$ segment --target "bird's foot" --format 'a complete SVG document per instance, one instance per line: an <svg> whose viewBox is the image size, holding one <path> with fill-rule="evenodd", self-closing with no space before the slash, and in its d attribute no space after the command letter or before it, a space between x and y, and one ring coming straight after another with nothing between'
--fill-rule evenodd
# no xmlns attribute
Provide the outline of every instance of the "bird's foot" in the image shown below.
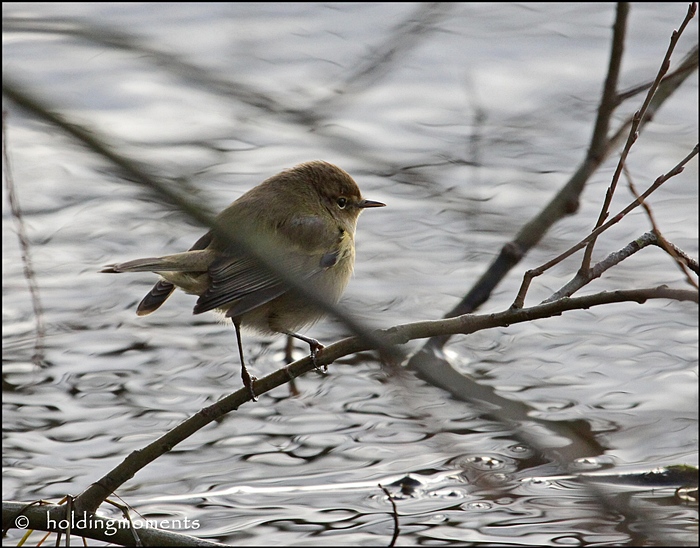
<svg viewBox="0 0 700 548"><path fill-rule="evenodd" d="M324 365L322 371L319 367L317 361L317 355L325 346L315 339L311 339L308 341L310 349L310 356L312 360L313 365L317 372L327 372L327 365Z"/></svg>
<svg viewBox="0 0 700 548"><path fill-rule="evenodd" d="M244 364L242 364L241 375L242 380L244 385L248 390L251 397L251 400L255 402L258 401L254 389L253 384L257 379L256 377L252 376L248 373L247 369Z"/></svg>
<svg viewBox="0 0 700 548"><path fill-rule="evenodd" d="M280 331L290 336L296 338L305 342L309 345L310 349L310 356L315 369L320 372L320 370L317 361L317 356L319 351L320 351L325 347L319 341L313 338L307 337L303 335L289 331ZM323 365L323 371L326 372L327 370L327 365Z"/></svg>

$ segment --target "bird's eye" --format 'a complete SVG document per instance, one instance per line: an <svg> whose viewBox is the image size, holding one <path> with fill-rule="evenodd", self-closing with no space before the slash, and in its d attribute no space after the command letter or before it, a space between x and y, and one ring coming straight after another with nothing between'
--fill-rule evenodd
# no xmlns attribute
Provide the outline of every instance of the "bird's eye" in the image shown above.
<svg viewBox="0 0 700 548"><path fill-rule="evenodd" d="M343 197L341 197L337 199L337 205L342 209L344 209L346 206L348 202L347 198Z"/></svg>

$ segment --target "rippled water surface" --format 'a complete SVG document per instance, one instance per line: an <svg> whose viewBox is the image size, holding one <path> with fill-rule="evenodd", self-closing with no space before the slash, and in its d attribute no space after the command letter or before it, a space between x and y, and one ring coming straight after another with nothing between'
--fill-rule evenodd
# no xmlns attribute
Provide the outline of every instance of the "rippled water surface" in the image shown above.
<svg viewBox="0 0 700 548"><path fill-rule="evenodd" d="M2 70L157 173L190 183L199 199L217 211L270 175L302 161L325 158L351 172L366 196L389 205L363 214L358 226L356 270L341 305L376 328L440 317L457 303L507 242L564 184L585 154L607 66L614 9L612 4L188 4L14 4L3 5L4 17L15 18L4 34ZM379 483L395 497L400 523L399 545L519 545L694 544L697 540L697 507L678 502L673 488L607 484L595 490L512 434L511 428L409 373L392 375L368 352L297 379L298 396L282 386L199 432L138 473L116 493L146 518L194 520L199 525L179 532L238 545L388 545L394 530L391 506ZM97 272L106 263L185 250L205 231L122 177L55 129L31 119L8 103L7 144L14 182L23 213L46 324L44 367L33 365L35 323L13 218L6 198L3 203L3 499L27 501L77 494L120 462L202 408L241 386L234 331L211 315L192 316L193 297L176 293L157 315L137 318L134 307L155 280L151 274L108 276ZM657 300L643 304L617 304L453 338L446 350L453 365L501 396L530 405L533 416L548 421L585 421L604 450L572 471L620 474L679 464L697 465L697 304ZM641 190L687 155L697 140L697 72L674 94L642 134L629 160L630 175ZM524 270L545 262L580 239L593 224L617 159L616 154L590 179L577 214L560 221L503 282L479 312L500 312L512 303ZM621 83L623 89L653 78L687 4L632 4ZM656 222L669 240L698 257L697 159L651 197ZM609 272L581 293L660 285L687 288L682 272L658 249L649 247ZM260 378L283 364L284 339L245 334L248 367ZM634 213L598 241L598 260L650 229L642 211ZM566 283L579 265L570 259L533 284L527 304L535 304ZM341 323L328 318L307 331L327 344L349 334ZM239 86L235 91L169 65L174 58ZM632 520L602 508L600 490L634 509ZM107 29L136 36L138 48L114 47ZM677 61L697 42L697 23L692 23L678 46ZM626 181L622 181L611 211L632 201ZM77 22L81 28L99 27L97 38L64 32ZM618 120L640 106L639 96L622 108ZM418 16L428 23L404 32Z"/></svg>

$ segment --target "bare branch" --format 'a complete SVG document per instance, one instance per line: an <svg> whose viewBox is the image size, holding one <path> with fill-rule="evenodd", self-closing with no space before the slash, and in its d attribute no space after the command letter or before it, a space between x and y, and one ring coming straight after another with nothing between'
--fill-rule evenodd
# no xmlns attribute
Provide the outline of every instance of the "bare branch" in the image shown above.
<svg viewBox="0 0 700 548"><path fill-rule="evenodd" d="M686 278L689 284L696 289L698 289L698 285L691 275L686 264L670 245L659 229L650 206L646 201L642 201L637 191L630 175L629 171L625 168L624 172L628 180L628 185L632 194L640 201L651 223L653 232L657 236L657 240L656 244L672 257Z"/></svg>
<svg viewBox="0 0 700 548"><path fill-rule="evenodd" d="M669 179L682 172L685 165L694 157L698 154L698 144L696 144L693 150L682 160L668 172L658 177L654 183L637 199L631 203L606 223L598 227L586 237L563 253L553 259L542 265L525 273L521 286L514 302L511 306L514 308L522 308L526 294L533 279L575 253L575 252L584 247L590 242L594 240L603 232L620 221L631 211L636 208L651 194ZM583 275L585 276L586 268Z"/></svg>
<svg viewBox="0 0 700 548"><path fill-rule="evenodd" d="M7 133L6 122L7 112L3 110L2 123L2 151L6 189L12 215L16 223L18 240L21 251L21 257L24 267L24 274L29 290L36 325L35 334L34 352L31 360L35 365L43 367L45 361L44 356L44 343L46 332L44 320L44 310L41 302L39 289L31 259L30 246L19 200L15 188L7 146Z"/></svg>
<svg viewBox="0 0 700 548"><path fill-rule="evenodd" d="M666 243L670 248L672 248L676 256L691 270L696 274L700 275L700 266L697 259L692 258L688 254L671 242L667 240ZM659 245L656 242L655 245Z"/></svg>
<svg viewBox="0 0 700 548"><path fill-rule="evenodd" d="M684 77L689 73L697 70L698 44L695 44L677 67L663 78L660 85L660 89L670 80L676 79L680 77ZM653 85L653 80L633 86L627 90L618 93L617 98L618 105L649 89Z"/></svg>
<svg viewBox="0 0 700 548"><path fill-rule="evenodd" d="M628 137L622 152L605 197L595 228L600 227L608 216L609 208L625 163L632 146L639 136L639 128L646 115L647 111L664 75L668 72L671 57L677 43L684 30L696 13L696 4L692 2L679 29L673 31L670 42L654 81L648 91L641 108L634 114ZM585 271L589 268L596 239L595 236L588 244L582 261L581 270Z"/></svg>
<svg viewBox="0 0 700 548"><path fill-rule="evenodd" d="M630 116L604 144L603 154L593 155L589 151L600 147L599 142L592 140L585 158L565 184L542 210L523 226L513 240L503 245L498 255L485 270L477 281L456 306L445 314L445 319L474 312L490 297L491 293L508 273L541 239L554 224L566 216L574 213L578 210L579 197L590 177L618 146L624 139L633 121ZM683 69L663 79L648 109L648 114L641 122L640 131L645 127L653 115L673 94L689 76L697 70L697 59L690 53L681 64ZM447 342L450 336L436 336L428 341L423 350L440 350ZM414 355L420 360L422 351ZM594 133L596 139L602 138Z"/></svg>
<svg viewBox="0 0 700 548"><path fill-rule="evenodd" d="M605 150L608 138L608 131L612 113L619 104L617 100L617 88L624 47L628 14L629 14L629 3L620 1L617 5L616 19L613 28L612 46L607 74L591 141L588 152L589 157L595 159L605 157Z"/></svg>
<svg viewBox="0 0 700 548"><path fill-rule="evenodd" d="M621 249L608 255L606 258L594 265L585 274L579 270L572 280L571 280L560 289L542 302L547 303L570 296L593 280L601 276L604 272L620 263L642 249L650 245L659 245L658 236L653 232L647 232Z"/></svg>
<svg viewBox="0 0 700 548"><path fill-rule="evenodd" d="M560 315L566 311L586 309L606 304L626 302L643 303L650 299L665 299L698 302L698 291L671 289L665 286L660 287L606 292L575 298L566 298L550 303L542 304L526 309L509 309L499 313L482 315L464 315L459 317L400 325L388 329L375 331L372 340L380 340L382 345L392 346L406 343L411 340L432 337L439 335L469 334L486 329L505 326ZM89 487L76 498L75 505L81 511L85 510L94 511L113 492L151 462L183 441L208 424L237 409L252 398L247 388L242 388L200 411L144 448L133 452L119 465ZM308 356L257 380L255 385L256 395L261 395L288 382L291 377L296 377L318 367L331 364L342 356L375 349L371 341L365 338L350 337L323 348L316 356L315 361ZM464 395L461 383L451 381L441 386L461 399Z"/></svg>

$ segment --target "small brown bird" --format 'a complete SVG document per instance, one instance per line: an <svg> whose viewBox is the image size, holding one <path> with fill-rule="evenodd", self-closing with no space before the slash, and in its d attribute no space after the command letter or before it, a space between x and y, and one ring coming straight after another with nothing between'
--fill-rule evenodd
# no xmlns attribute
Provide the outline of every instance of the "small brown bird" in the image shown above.
<svg viewBox="0 0 700 548"><path fill-rule="evenodd" d="M383 207L384 203L363 199L357 185L350 175L335 165L322 161L313 161L298 165L271 177L239 198L217 216L216 225L241 236L269 257L273 257L280 268L294 276L315 293L331 302L338 301L351 277L355 256L354 236L358 217L364 208ZM177 287L199 297L194 308L194 315L216 309L232 320L236 331L243 381L254 401L253 379L245 368L240 331L240 327L250 327L264 333L283 333L309 343L312 358L323 346L317 340L300 335L296 331L315 322L323 316L323 312L306 299L293 292L277 277L258 266L256 261L234 249L227 241L209 231L186 252L155 258L145 258L107 266L101 271L107 273L136 272L154 272L162 277L139 304L136 311L139 316L150 314L159 308Z"/></svg>

